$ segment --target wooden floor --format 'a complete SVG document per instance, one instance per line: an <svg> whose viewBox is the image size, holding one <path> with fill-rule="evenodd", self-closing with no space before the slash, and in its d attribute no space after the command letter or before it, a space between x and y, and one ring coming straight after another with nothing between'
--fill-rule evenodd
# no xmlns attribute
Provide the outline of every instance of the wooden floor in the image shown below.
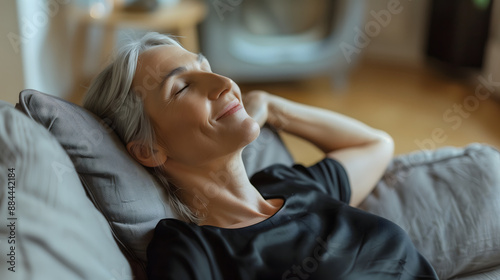
<svg viewBox="0 0 500 280"><path fill-rule="evenodd" d="M240 85L243 92L254 89L261 89L300 102L333 110L360 120L371 126L385 131L392 135L395 142L395 154L402 154L421 149L431 149L447 146L464 146L473 142L487 143L500 149L500 100L493 95L487 96L488 92L482 88L479 95L474 95L477 85L457 78L451 78L432 68L410 69L365 62L352 73L349 86L343 90L333 90L328 78L318 78L288 83L246 84ZM283 135L284 141L288 145L297 161L306 164L310 164L321 158L322 154L314 147L300 139L287 135Z"/></svg>

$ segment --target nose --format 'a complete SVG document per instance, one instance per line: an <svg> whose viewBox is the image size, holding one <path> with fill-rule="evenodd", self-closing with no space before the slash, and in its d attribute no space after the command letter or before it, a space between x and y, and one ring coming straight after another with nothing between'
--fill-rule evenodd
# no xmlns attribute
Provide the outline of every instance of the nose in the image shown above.
<svg viewBox="0 0 500 280"><path fill-rule="evenodd" d="M209 72L205 72L201 74L200 79L207 95L209 99L213 100L217 100L219 98L223 95L231 91L233 85L232 80L224 76Z"/></svg>

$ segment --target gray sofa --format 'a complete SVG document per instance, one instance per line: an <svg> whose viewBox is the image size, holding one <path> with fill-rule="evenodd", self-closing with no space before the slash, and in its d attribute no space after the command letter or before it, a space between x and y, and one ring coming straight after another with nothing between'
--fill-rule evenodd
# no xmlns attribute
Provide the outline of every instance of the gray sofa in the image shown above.
<svg viewBox="0 0 500 280"><path fill-rule="evenodd" d="M0 102L0 180L2 184L0 196L0 279L145 279L146 249L156 223L164 217L174 217L163 190L150 174L130 157L106 120L102 120L78 106L57 98L32 90L24 90L15 108L6 102ZM421 151L395 158L373 192L362 204L360 208L392 220L406 230L422 254L433 264L441 279L500 279L500 219L496 217L500 209L500 153L488 145L472 144L464 148L444 148L434 151ZM257 140L244 150L245 167L250 175L269 164L293 164L292 158L276 132L266 127Z"/></svg>

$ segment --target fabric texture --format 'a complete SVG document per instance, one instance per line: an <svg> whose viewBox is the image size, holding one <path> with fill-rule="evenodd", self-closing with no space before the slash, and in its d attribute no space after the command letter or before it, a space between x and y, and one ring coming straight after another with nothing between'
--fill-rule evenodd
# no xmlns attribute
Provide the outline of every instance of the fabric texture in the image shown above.
<svg viewBox="0 0 500 280"><path fill-rule="evenodd" d="M114 239L109 226L103 215L97 210L87 196L70 159L54 137L43 128L10 105L0 102L0 185L0 216L2 223L0 230L0 245L1 249L0 260L0 279L138 279L133 277L130 265Z"/></svg>
<svg viewBox="0 0 500 280"><path fill-rule="evenodd" d="M464 148L447 147L432 151L421 151L397 157L393 160L383 178L377 185L374 192L362 203L361 208L391 220L403 228L410 236L418 250L429 260L438 273L440 279L459 279L460 275L471 274L500 265L500 220L497 215L500 211L500 153L495 149L486 145L472 144Z"/></svg>
<svg viewBox="0 0 500 280"><path fill-rule="evenodd" d="M284 204L279 211L269 218L251 226L234 229L228 229L211 226L199 226L170 219L160 221L148 250L148 275L150 280L162 279L211 280L223 279L242 280L261 279L362 280L390 280L438 279L429 263L419 254L404 231L392 222L347 205L350 195L349 182L344 169L337 161L328 158L311 167L307 168L297 165L292 168L281 165L275 165L265 169L252 177L252 182L259 190L264 198L284 198Z"/></svg>
<svg viewBox="0 0 500 280"><path fill-rule="evenodd" d="M97 208L103 213L110 224L118 240L140 260L144 269L146 260L146 249L158 221L164 218L176 218L169 205L165 191L143 167L130 157L123 144L112 130L107 126L95 115L81 107L61 99L33 90L26 90L21 93L17 108L45 127L55 136L72 160L85 188L88 192ZM257 140L250 144L244 151L244 163L250 175L262 167L275 163L291 164L292 160L291 156L275 133L268 128L264 128Z"/></svg>

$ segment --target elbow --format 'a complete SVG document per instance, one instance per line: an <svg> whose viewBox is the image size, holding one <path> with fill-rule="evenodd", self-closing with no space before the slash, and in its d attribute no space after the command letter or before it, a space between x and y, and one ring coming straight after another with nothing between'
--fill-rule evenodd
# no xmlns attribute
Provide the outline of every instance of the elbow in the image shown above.
<svg viewBox="0 0 500 280"><path fill-rule="evenodd" d="M387 160L387 163L393 158L395 146L394 141L391 135L384 131L378 130L377 131L377 135L376 140L374 140L380 148L381 152Z"/></svg>
<svg viewBox="0 0 500 280"><path fill-rule="evenodd" d="M370 194L387 169L394 155L394 141L390 135L381 131L375 131L374 135L370 141L362 145L342 150L338 150L329 154L329 156L339 161L344 167L347 173L351 187L351 198L350 205L356 207Z"/></svg>
<svg viewBox="0 0 500 280"><path fill-rule="evenodd" d="M373 141L369 145L366 150L367 153L372 160L371 167L367 167L374 171L373 174L374 175L372 183L373 187L383 175L392 160L394 156L395 145L392 137L387 133L383 131L377 130L377 135Z"/></svg>

